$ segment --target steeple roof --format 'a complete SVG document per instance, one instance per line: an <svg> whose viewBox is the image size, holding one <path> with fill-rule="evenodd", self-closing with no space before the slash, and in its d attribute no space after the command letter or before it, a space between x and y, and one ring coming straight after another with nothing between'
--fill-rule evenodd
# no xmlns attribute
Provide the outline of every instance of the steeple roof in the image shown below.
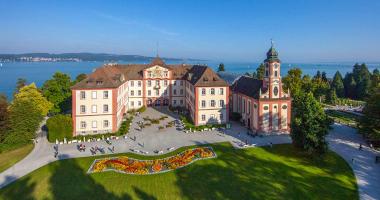
<svg viewBox="0 0 380 200"><path fill-rule="evenodd" d="M272 41L271 48L268 50L267 55L267 60L266 58L265 62L280 62L279 58L278 57L278 53L274 47L274 45Z"/></svg>
<svg viewBox="0 0 380 200"><path fill-rule="evenodd" d="M166 65L164 61L157 55L156 58L153 59L151 63L151 66L159 65L160 66L165 66Z"/></svg>

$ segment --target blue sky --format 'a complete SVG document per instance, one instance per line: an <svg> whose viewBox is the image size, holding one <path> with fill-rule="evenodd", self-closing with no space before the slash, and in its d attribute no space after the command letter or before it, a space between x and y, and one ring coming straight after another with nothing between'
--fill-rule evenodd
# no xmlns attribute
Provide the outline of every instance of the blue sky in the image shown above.
<svg viewBox="0 0 380 200"><path fill-rule="evenodd" d="M47 52L51 53L74 52L95 52L154 56L156 52L156 45L159 41L159 54L164 57L176 57L208 59L226 61L242 61L258 62L263 60L269 45L272 37L283 61L294 62L333 62L348 61L369 62L380 61L380 0L300 0L288 1L284 0L256 1L189 0L121 1L83 1L56 1L0 0L0 53Z"/></svg>

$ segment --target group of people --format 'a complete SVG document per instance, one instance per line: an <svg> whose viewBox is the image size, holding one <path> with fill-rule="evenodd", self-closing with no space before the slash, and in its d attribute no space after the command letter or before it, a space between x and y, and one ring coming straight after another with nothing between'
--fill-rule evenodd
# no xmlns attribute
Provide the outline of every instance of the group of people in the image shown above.
<svg viewBox="0 0 380 200"><path fill-rule="evenodd" d="M81 144L77 146L79 151L82 152L82 151L85 152L86 148L87 147L83 144Z"/></svg>

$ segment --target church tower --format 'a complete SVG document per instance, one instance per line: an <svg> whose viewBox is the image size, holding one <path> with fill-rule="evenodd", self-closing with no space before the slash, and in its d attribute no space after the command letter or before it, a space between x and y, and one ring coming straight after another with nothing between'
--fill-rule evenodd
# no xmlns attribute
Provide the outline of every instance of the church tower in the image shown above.
<svg viewBox="0 0 380 200"><path fill-rule="evenodd" d="M264 62L265 66L265 71L264 73L263 86L265 90L266 88L270 99L281 98L283 93L282 89L281 76L280 74L281 62L278 57L278 53L274 47L273 40L271 43L271 47L267 53L267 57Z"/></svg>

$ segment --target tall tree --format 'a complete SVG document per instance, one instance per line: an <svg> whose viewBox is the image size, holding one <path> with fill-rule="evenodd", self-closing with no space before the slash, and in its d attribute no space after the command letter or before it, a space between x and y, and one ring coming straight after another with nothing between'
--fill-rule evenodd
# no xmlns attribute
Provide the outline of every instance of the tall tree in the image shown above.
<svg viewBox="0 0 380 200"><path fill-rule="evenodd" d="M331 86L331 89L334 89L336 91L336 95L340 98L343 98L345 93L344 88L343 80L342 76L339 71L337 71L334 76Z"/></svg>
<svg viewBox="0 0 380 200"><path fill-rule="evenodd" d="M51 108L52 107L52 103L47 100L41 93L37 88L35 84L33 83L29 85L27 85L25 86L20 89L19 93L15 95L15 98L13 103L17 101L27 101L32 103L34 107L35 107L39 110L41 115L44 116L46 116L48 112Z"/></svg>
<svg viewBox="0 0 380 200"><path fill-rule="evenodd" d="M330 87L326 77L326 75L324 75L325 77L324 79L320 72L321 71L317 71L317 73L313 78L312 80L313 84L314 92L313 90L314 97L318 99L322 99L326 97L328 93Z"/></svg>
<svg viewBox="0 0 380 200"><path fill-rule="evenodd" d="M256 70L257 78L257 79L262 80L264 79L265 70L265 66L262 62Z"/></svg>
<svg viewBox="0 0 380 200"><path fill-rule="evenodd" d="M357 99L362 100L367 97L369 96L371 88L371 75L367 67L364 63L360 65L356 63L353 68L353 76L355 80L356 84L355 92L356 96Z"/></svg>
<svg viewBox="0 0 380 200"><path fill-rule="evenodd" d="M0 94L0 144L4 139L8 130L9 124L9 116L8 105L7 98L4 94Z"/></svg>
<svg viewBox="0 0 380 200"><path fill-rule="evenodd" d="M344 80L345 97L353 99L356 98L356 82L352 73L346 73Z"/></svg>
<svg viewBox="0 0 380 200"><path fill-rule="evenodd" d="M310 154L320 155L327 151L327 143L325 137L328 133L330 123L331 123L324 111L320 103L313 97L312 93L300 93L293 101L293 113L291 125L291 137L294 145L299 148L306 150Z"/></svg>
<svg viewBox="0 0 380 200"><path fill-rule="evenodd" d="M322 81L327 82L328 82L327 76L326 72L323 71L322 74L322 78L321 76Z"/></svg>
<svg viewBox="0 0 380 200"><path fill-rule="evenodd" d="M379 102L380 96L380 87L377 87L370 96L367 100L364 108L363 111L364 116L361 118L360 125L360 132L361 132L370 138L374 140L380 140L380 100Z"/></svg>
<svg viewBox="0 0 380 200"><path fill-rule="evenodd" d="M41 89L43 94L49 101L53 103L53 107L51 110L52 113L61 113L71 109L71 92L70 88L72 85L72 83L69 75L63 73L57 72L53 75L52 79L46 81L43 85Z"/></svg>
<svg viewBox="0 0 380 200"><path fill-rule="evenodd" d="M330 104L335 105L337 103L338 99L336 92L334 88L330 89L326 97L326 102Z"/></svg>
<svg viewBox="0 0 380 200"><path fill-rule="evenodd" d="M26 85L27 84L27 80L23 78L18 78L17 82L16 83L16 87L14 93L14 95L18 93L20 89Z"/></svg>
<svg viewBox="0 0 380 200"><path fill-rule="evenodd" d="M288 88L293 96L300 92L301 92L302 86L302 70L299 68L293 68L289 70L287 75L282 79L283 85L284 83L284 88L286 91Z"/></svg>
<svg viewBox="0 0 380 200"><path fill-rule="evenodd" d="M216 71L220 72L225 71L225 65L222 63L220 63L218 67L218 70Z"/></svg>
<svg viewBox="0 0 380 200"><path fill-rule="evenodd" d="M378 69L374 69L372 74L371 81L371 90L374 91L375 91L377 87L380 87L380 73Z"/></svg>

